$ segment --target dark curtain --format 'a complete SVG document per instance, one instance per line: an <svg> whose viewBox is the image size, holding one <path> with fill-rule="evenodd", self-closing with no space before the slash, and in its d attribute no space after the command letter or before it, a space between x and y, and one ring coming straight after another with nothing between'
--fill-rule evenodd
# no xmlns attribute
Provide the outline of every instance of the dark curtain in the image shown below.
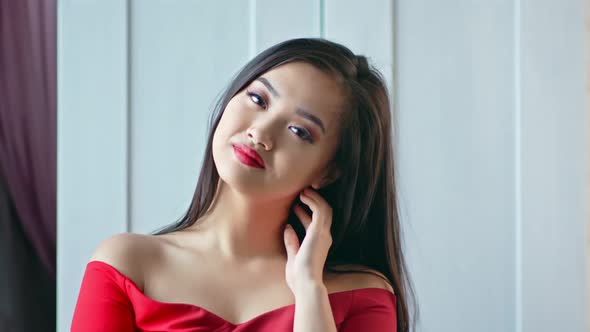
<svg viewBox="0 0 590 332"><path fill-rule="evenodd" d="M55 281L46 270L24 232L14 206L9 196L4 177L0 173L0 324L0 331L4 332L55 331L56 321L56 292Z"/></svg>
<svg viewBox="0 0 590 332"><path fill-rule="evenodd" d="M56 216L56 37L57 13L56 0L0 0L0 331L55 331Z"/></svg>

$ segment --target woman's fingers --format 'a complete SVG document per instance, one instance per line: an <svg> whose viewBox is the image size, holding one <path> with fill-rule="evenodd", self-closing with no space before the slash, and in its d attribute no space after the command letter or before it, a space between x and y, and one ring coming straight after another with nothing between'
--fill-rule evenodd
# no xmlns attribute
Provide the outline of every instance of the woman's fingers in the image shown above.
<svg viewBox="0 0 590 332"><path fill-rule="evenodd" d="M323 217L318 221L324 226L330 228L332 221L332 208L322 196L316 191L309 188L306 188L301 195L301 199L305 204L309 206L313 214L318 214Z"/></svg>
<svg viewBox="0 0 590 332"><path fill-rule="evenodd" d="M304 227L306 231L307 231L312 221L312 219L303 208L299 205L295 205L294 210L295 213L300 220Z"/></svg>

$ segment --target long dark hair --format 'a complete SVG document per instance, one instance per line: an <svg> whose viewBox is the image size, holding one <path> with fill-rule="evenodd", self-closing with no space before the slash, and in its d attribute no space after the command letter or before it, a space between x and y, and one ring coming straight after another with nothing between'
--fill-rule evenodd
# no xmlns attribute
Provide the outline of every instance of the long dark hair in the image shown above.
<svg viewBox="0 0 590 332"><path fill-rule="evenodd" d="M234 78L219 99L210 118L208 140L198 181L191 204L185 214L176 222L152 233L156 235L179 231L192 225L209 210L217 189L219 175L214 164L212 149L213 136L228 102L260 75L278 66L295 61L302 61L332 75L344 88L349 98L342 116L339 145L330 165L339 169L339 178L318 190L333 209L332 244L327 257L325 268L333 272L364 272L357 270L341 270L337 266L354 265L373 269L383 274L394 290L396 298L397 331L404 332L415 330L415 320L410 325L409 302L411 293L417 318L417 305L414 290L409 277L402 247L402 232L398 214L392 138L392 113L385 83L382 75L368 63L364 56L355 54L344 46L324 39L314 38L298 38L282 42L263 51L245 65ZM292 208L287 221L296 231L301 242L304 236L304 228ZM292 207L300 201L296 198Z"/></svg>

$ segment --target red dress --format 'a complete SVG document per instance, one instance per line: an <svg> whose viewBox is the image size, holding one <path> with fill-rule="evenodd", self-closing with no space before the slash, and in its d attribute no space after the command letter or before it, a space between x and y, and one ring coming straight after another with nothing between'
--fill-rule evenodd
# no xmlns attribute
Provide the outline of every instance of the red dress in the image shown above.
<svg viewBox="0 0 590 332"><path fill-rule="evenodd" d="M110 265L100 261L92 261L87 264L74 313L71 328L71 332L117 332L140 331L201 332L207 331L226 332L245 332L249 331L266 332L292 331L295 303L266 312L239 324L234 324L201 307L189 304L160 302L145 296L134 282ZM377 288L363 288L353 290L337 292L328 295L338 331L353 332L359 331L386 332L396 332L396 296L388 290Z"/></svg>

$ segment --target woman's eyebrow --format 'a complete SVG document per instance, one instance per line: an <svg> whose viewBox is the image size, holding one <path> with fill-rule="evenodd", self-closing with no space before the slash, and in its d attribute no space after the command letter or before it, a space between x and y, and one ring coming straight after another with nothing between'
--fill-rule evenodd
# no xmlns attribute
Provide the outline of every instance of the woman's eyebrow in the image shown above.
<svg viewBox="0 0 590 332"><path fill-rule="evenodd" d="M297 114L309 120L319 126L324 134L325 134L325 130L324 126L322 122L319 118L312 114L300 108L297 108L296 111Z"/></svg>
<svg viewBox="0 0 590 332"><path fill-rule="evenodd" d="M278 93L267 79L263 77L260 77L255 80L259 81L264 84L267 88L273 95L275 97L280 97L280 94Z"/></svg>
<svg viewBox="0 0 590 332"><path fill-rule="evenodd" d="M325 134L325 128L323 123L319 118L307 111L303 109L299 108L297 108L296 113L301 116L309 120L319 126L324 134ZM255 80L259 81L266 86L266 88L270 91L272 95L280 99L280 95L268 80L264 77L260 77Z"/></svg>

